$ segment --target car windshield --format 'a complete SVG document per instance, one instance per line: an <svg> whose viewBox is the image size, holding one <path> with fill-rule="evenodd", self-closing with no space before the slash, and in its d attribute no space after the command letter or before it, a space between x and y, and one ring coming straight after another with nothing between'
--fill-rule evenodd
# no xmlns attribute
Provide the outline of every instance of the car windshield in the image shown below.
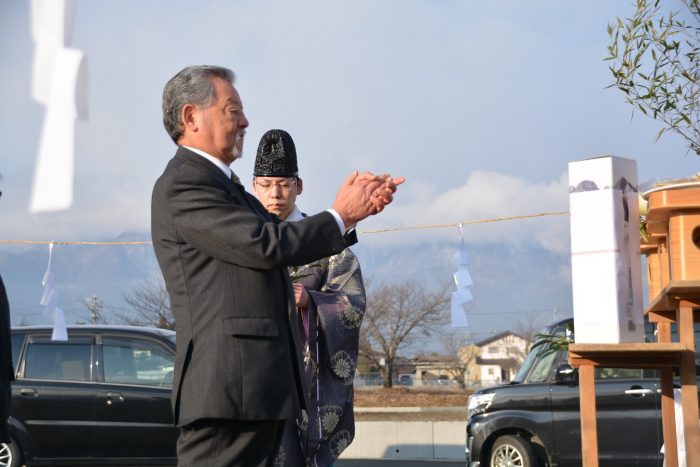
<svg viewBox="0 0 700 467"><path fill-rule="evenodd" d="M530 351L526 358L523 362L514 378L511 380L511 384L519 384L523 383L533 364L537 357L543 349L543 346L538 346L538 347Z"/></svg>
<svg viewBox="0 0 700 467"><path fill-rule="evenodd" d="M552 351L547 352L538 352L539 357L536 361L527 375L522 375L526 378L525 382L529 384L544 383L548 381L553 373L553 369L559 360L560 356L560 352Z"/></svg>

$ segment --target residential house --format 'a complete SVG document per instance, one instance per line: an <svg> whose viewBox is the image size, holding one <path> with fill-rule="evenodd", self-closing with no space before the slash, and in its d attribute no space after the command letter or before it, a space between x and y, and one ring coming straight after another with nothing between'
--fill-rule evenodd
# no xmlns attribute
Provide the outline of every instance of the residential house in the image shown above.
<svg viewBox="0 0 700 467"><path fill-rule="evenodd" d="M475 343L481 350L476 362L480 369L480 375L481 385L485 386L503 383L511 380L515 375L520 365L527 354L530 342L522 337L510 331L505 331Z"/></svg>

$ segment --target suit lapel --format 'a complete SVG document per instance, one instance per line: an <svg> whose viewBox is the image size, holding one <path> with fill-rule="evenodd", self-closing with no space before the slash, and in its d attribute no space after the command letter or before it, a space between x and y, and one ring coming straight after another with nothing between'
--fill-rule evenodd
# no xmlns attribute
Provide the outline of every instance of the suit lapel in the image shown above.
<svg viewBox="0 0 700 467"><path fill-rule="evenodd" d="M175 156L175 158L199 168L204 171L219 183L233 197L239 201L239 205L245 203L253 212L266 221L273 220L264 208L255 197L246 192L244 187L240 184L235 183L224 174L221 169L203 157L193 152L186 148L179 146Z"/></svg>
<svg viewBox="0 0 700 467"><path fill-rule="evenodd" d="M255 197L245 191L245 188L241 184L237 184L232 182L235 190L243 199L246 203L251 209L255 213L262 218L267 221L271 220L267 212L264 208Z"/></svg>

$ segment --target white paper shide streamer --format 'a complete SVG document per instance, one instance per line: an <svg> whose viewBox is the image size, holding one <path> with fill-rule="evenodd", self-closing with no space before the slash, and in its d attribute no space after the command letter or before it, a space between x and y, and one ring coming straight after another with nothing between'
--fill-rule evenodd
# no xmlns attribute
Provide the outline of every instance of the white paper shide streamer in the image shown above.
<svg viewBox="0 0 700 467"><path fill-rule="evenodd" d="M467 268L469 261L464 241L463 232L463 226L461 223L458 227L460 243L459 252L455 255L458 265L458 269L453 276L456 287L456 291L452 293L451 300L451 323L452 327L466 327L470 325L466 314L465 306L474 299L469 289L473 284L472 278Z"/></svg>
<svg viewBox="0 0 700 467"><path fill-rule="evenodd" d="M42 282L44 288L41 300L40 305L44 306L44 310L43 315L48 318L53 322L53 329L52 340L68 341L64 311L57 306L58 300L58 294L54 286L54 276L51 270L53 248L54 244L52 242L49 246L49 259L47 269Z"/></svg>
<svg viewBox="0 0 700 467"><path fill-rule="evenodd" d="M31 95L34 100L46 107L39 145L30 204L30 212L56 211L69 208L73 201L75 119L87 119L87 66L84 54L81 50L69 47L75 4L74 0L31 0L31 26L34 49Z"/></svg>

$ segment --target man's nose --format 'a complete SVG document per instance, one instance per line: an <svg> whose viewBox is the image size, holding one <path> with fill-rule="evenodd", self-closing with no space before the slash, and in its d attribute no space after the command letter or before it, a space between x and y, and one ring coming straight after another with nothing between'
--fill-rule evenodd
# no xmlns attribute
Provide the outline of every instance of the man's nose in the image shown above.
<svg viewBox="0 0 700 467"><path fill-rule="evenodd" d="M249 126L249 122L247 118L243 112L242 117L239 121L239 127L242 128L246 128Z"/></svg>

